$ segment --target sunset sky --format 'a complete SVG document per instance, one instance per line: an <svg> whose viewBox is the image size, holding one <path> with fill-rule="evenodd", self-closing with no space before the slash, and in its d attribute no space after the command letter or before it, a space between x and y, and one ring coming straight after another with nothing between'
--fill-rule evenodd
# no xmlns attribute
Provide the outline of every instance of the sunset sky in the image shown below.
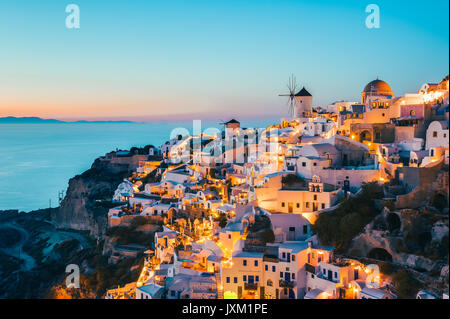
<svg viewBox="0 0 450 319"><path fill-rule="evenodd" d="M438 82L448 73L449 65L448 1L376 1L204 0L152 0L104 1L96 0L50 1L0 0L0 116L36 116L61 119L120 119L145 121L200 118L218 119L234 117L259 119L288 116L286 101L277 94L285 93L287 80L291 73L296 74L297 82L313 93L315 105L325 105L336 100L359 100L364 85L377 77L388 82L396 95L417 91L424 82ZM81 11L81 28L77 30L65 28L65 6L71 3L77 4ZM381 25L379 29L366 29L366 5L376 3L380 9Z"/></svg>

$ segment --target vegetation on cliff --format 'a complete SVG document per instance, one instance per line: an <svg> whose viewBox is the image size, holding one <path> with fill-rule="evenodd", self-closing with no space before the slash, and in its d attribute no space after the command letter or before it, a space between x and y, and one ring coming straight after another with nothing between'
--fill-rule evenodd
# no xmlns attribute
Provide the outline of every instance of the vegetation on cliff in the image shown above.
<svg viewBox="0 0 450 319"><path fill-rule="evenodd" d="M365 226L372 221L374 217L380 213L375 204L375 200L382 199L384 195L382 187L376 182L371 182L362 184L361 192L356 197L348 197L342 200L339 206L333 211L321 213L313 227L313 231L318 235L321 242L326 245L332 245L338 249L344 249L352 239L357 235L362 232Z"/></svg>

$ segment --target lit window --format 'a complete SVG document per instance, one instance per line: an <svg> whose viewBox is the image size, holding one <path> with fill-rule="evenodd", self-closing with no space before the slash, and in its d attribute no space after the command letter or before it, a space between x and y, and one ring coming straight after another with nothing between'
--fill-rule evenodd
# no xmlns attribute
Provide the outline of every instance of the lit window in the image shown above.
<svg viewBox="0 0 450 319"><path fill-rule="evenodd" d="M294 260L295 262L295 255L293 255L291 257L293 262Z"/></svg>

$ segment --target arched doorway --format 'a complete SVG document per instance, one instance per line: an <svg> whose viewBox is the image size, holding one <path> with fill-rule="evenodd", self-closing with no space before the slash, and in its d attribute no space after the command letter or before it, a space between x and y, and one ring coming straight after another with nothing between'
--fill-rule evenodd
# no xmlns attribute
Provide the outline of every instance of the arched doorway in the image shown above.
<svg viewBox="0 0 450 319"><path fill-rule="evenodd" d="M372 137L371 133L367 130L365 130L360 133L360 142L367 141L371 141Z"/></svg>
<svg viewBox="0 0 450 319"><path fill-rule="evenodd" d="M401 228L401 221L398 215L394 213L389 213L386 218L387 227L390 232L392 232Z"/></svg>

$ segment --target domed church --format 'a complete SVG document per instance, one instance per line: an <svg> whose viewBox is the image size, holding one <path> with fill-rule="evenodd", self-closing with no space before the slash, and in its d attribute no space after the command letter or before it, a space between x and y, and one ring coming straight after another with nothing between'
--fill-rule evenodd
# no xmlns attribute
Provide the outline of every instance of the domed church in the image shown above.
<svg viewBox="0 0 450 319"><path fill-rule="evenodd" d="M370 82L366 85L362 93L361 94L361 102L366 105L366 101L372 97L381 98L386 98L391 99L394 95L389 85L385 81L379 80L377 77L377 79Z"/></svg>

